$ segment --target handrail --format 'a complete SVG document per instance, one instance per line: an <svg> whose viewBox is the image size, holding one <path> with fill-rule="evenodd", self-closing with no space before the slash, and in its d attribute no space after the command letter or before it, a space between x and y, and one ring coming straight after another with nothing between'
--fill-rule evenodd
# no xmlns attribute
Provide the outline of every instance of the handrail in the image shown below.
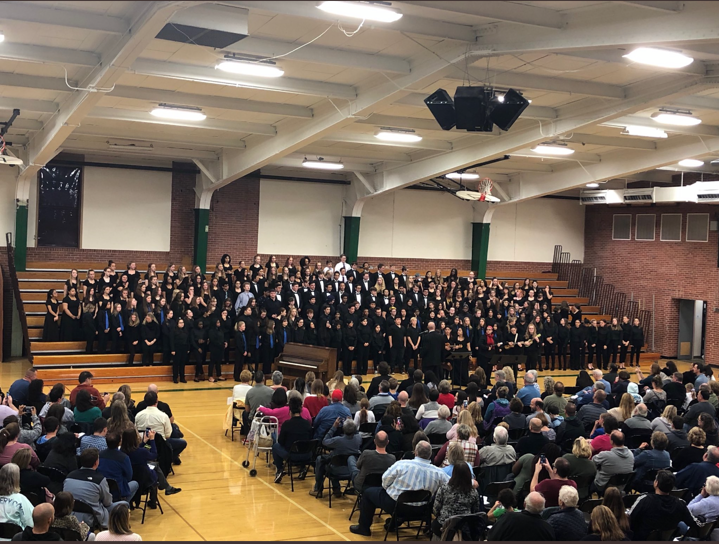
<svg viewBox="0 0 719 544"><path fill-rule="evenodd" d="M14 258L14 248L12 242L12 233L8 232L6 238L8 261L8 267L19 316L23 334L23 341L25 354L31 365L33 361L26 314L21 296Z"/></svg>

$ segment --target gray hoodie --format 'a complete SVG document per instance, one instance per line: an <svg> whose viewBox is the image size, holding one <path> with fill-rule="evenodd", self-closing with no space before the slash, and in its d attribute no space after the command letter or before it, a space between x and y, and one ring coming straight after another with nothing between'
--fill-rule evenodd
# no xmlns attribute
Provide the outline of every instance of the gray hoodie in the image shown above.
<svg viewBox="0 0 719 544"><path fill-rule="evenodd" d="M602 452L593 457L593 460L597 466L597 472L595 478L595 484L597 488L603 489L611 477L616 474L621 474L632 473L634 466L634 458L631 450L625 447L613 447L611 450Z"/></svg>

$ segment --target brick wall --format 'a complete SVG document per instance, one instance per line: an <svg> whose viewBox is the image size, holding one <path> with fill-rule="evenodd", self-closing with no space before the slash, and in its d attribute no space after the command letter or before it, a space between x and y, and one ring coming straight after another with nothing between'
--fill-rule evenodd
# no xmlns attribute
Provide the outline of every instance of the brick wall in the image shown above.
<svg viewBox="0 0 719 544"><path fill-rule="evenodd" d="M716 206L682 204L667 206L643 207L588 206L585 219L585 265L596 267L598 274L603 276L605 281L613 284L618 291L624 292L640 303L642 309L654 310L654 342L656 351L665 356L672 357L677 355L678 349L677 325L680 299L703 300L707 302L705 357L708 363L719 364L719 314L714 314L714 308L719 307L719 270L717 266L717 249L719 238L718 232L709 232L709 241L705 243L691 242L660 242L661 213L682 213L682 240L686 239L686 213L710 213L710 220L715 220ZM632 215L632 238L635 237L636 214L657 214L655 241L612 241L612 218L615 213L628 213ZM651 328L644 331L651 349Z"/></svg>
<svg viewBox="0 0 719 544"><path fill-rule="evenodd" d="M210 212L208 250L207 258L209 263L218 262L224 253L229 254L232 258L233 265L244 259L250 264L257 250L259 215L260 179L247 177L234 182L220 189L213 194Z"/></svg>

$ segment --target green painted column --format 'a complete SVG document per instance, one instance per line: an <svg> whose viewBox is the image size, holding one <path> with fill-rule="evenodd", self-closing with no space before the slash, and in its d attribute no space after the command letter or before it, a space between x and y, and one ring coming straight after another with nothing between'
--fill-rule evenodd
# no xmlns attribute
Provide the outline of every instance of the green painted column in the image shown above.
<svg viewBox="0 0 719 544"><path fill-rule="evenodd" d="M360 217L348 216L344 216L344 235L343 252L347 258L347 262L351 263L356 261L358 256L358 251L360 227Z"/></svg>
<svg viewBox="0 0 719 544"><path fill-rule="evenodd" d="M472 223L472 242L471 269L476 272L477 279L486 279L488 249L490 230L490 223Z"/></svg>
<svg viewBox="0 0 719 544"><path fill-rule="evenodd" d="M205 268L206 268L208 248L209 216L209 209L195 208L195 228L194 251L194 264L199 265L203 274L206 272Z"/></svg>
<svg viewBox="0 0 719 544"><path fill-rule="evenodd" d="M27 204L16 203L16 212L14 249L15 265L17 271L25 271L27 258L28 216L28 208Z"/></svg>

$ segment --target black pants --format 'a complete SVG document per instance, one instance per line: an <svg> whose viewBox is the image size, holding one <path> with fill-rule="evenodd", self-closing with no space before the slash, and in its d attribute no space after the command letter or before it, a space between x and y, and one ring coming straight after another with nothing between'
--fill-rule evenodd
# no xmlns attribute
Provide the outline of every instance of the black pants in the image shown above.
<svg viewBox="0 0 719 544"><path fill-rule="evenodd" d="M626 362L626 359L629 348L629 345L626 345L622 342L620 349L620 363L623 364Z"/></svg>
<svg viewBox="0 0 719 544"><path fill-rule="evenodd" d="M178 379L185 382L185 368L188 358L188 354L187 350L183 349L182 350L176 351L173 357L173 362L172 366L173 372L173 381L177 383Z"/></svg>
<svg viewBox="0 0 719 544"><path fill-rule="evenodd" d="M221 377L222 370L221 366L222 364L222 360L223 352L218 349L214 354L211 350L210 357L210 362L208 365L208 378L213 377L213 370L215 373L217 378Z"/></svg>
<svg viewBox="0 0 719 544"><path fill-rule="evenodd" d="M376 374L379 363L384 360L385 354L383 350L379 350L375 348L371 348L371 357L373 361L373 369Z"/></svg>
<svg viewBox="0 0 719 544"><path fill-rule="evenodd" d="M541 361L540 352L538 348L533 349L535 350L528 350L524 352L527 357L526 366L526 370L530 370L537 369L537 365L539 365L538 371L539 369L541 372Z"/></svg>
<svg viewBox="0 0 719 544"><path fill-rule="evenodd" d="M615 344L609 344L606 355L607 363L607 367L611 358L611 364L616 364L619 350L619 345Z"/></svg>
<svg viewBox="0 0 719 544"><path fill-rule="evenodd" d="M93 352L94 343L95 339L95 334L93 330L92 334L88 334L86 331L86 347L85 352L88 354L94 353Z"/></svg>
<svg viewBox="0 0 719 544"><path fill-rule="evenodd" d="M380 487L372 487L364 490L360 506L359 526L365 531L370 531L375 512L377 507L381 508L385 512L392 514L396 506L396 501L391 498L384 488Z"/></svg>
<svg viewBox="0 0 719 544"><path fill-rule="evenodd" d="M556 344L547 342L545 342L544 347L545 366L548 370L550 367L550 358L551 360L551 370L555 370L555 358Z"/></svg>
<svg viewBox="0 0 719 544"><path fill-rule="evenodd" d="M593 364L595 352L597 351L597 345L593 346L589 343L587 347L588 355L588 365L592 365ZM597 360L597 367L601 366L601 361Z"/></svg>
<svg viewBox="0 0 719 544"><path fill-rule="evenodd" d="M98 342L98 354L105 354L107 350L107 345L110 335L108 330L107 334L104 329L100 329L97 336Z"/></svg>
<svg viewBox="0 0 719 544"><path fill-rule="evenodd" d="M111 332L111 338L112 342L111 347L111 353L122 353L123 349L122 348L122 344L123 342L119 332L115 330Z"/></svg>
<svg viewBox="0 0 719 544"><path fill-rule="evenodd" d="M635 360L635 354L636 356L636 363L635 363L638 367L639 363L639 360L641 352L641 350L643 346L639 344L631 344L630 363L631 365Z"/></svg>
<svg viewBox="0 0 719 544"><path fill-rule="evenodd" d="M366 375L368 370L368 362L369 356L370 346L364 346L362 342L360 342L355 349L356 353L357 369L357 374L362 375Z"/></svg>
<svg viewBox="0 0 719 544"><path fill-rule="evenodd" d="M457 387L466 385L468 381L469 359L465 357L461 359L455 359L451 361L452 367L452 385Z"/></svg>
<svg viewBox="0 0 719 544"><path fill-rule="evenodd" d="M351 371L353 358L354 360L355 351L345 347L343 350L343 371L346 376L350 376L352 375Z"/></svg>
<svg viewBox="0 0 719 544"><path fill-rule="evenodd" d="M609 347L607 346L597 344L597 359L598 365L600 365L604 370L608 369L609 359Z"/></svg>
<svg viewBox="0 0 719 544"><path fill-rule="evenodd" d="M573 344L570 343L570 368L573 370L579 370L584 368L584 345L575 343Z"/></svg>
<svg viewBox="0 0 719 544"><path fill-rule="evenodd" d="M404 346L397 346L391 348L391 369L399 368L400 372L404 370Z"/></svg>
<svg viewBox="0 0 719 544"><path fill-rule="evenodd" d="M410 359L413 360L414 369L418 368L418 364L419 350L414 350L409 344L405 349L404 360L406 369L409 373L410 363Z"/></svg>
<svg viewBox="0 0 719 544"><path fill-rule="evenodd" d="M558 368L562 370L567 370L567 343L566 341L557 345L558 361Z"/></svg>
<svg viewBox="0 0 719 544"><path fill-rule="evenodd" d="M149 345L144 341L142 341L142 354L143 352L142 361L143 366L151 366L153 362L153 357L155 345Z"/></svg>
<svg viewBox="0 0 719 544"><path fill-rule="evenodd" d="M240 374L243 369L245 357L244 352L239 349L235 351L235 360L234 364L233 377L235 381L240 381Z"/></svg>
<svg viewBox="0 0 719 544"><path fill-rule="evenodd" d="M131 366L132 365L134 364L134 359L136 351L140 342L138 340L138 344L133 344L132 342L128 342L127 349L128 347L128 353L127 364Z"/></svg>
<svg viewBox="0 0 719 544"><path fill-rule="evenodd" d="M201 348L194 351L195 363L195 377L199 377L204 375L204 370L203 368L206 361L207 351Z"/></svg>
<svg viewBox="0 0 719 544"><path fill-rule="evenodd" d="M163 365L169 366L171 363L172 357L170 345L170 338L165 338L163 342L163 347L162 351L163 355Z"/></svg>

